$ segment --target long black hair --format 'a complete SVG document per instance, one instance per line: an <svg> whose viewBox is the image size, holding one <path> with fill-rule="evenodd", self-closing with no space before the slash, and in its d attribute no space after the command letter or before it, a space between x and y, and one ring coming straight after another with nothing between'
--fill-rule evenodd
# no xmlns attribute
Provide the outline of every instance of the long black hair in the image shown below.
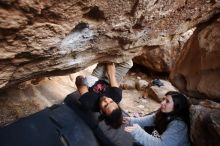
<svg viewBox="0 0 220 146"><path fill-rule="evenodd" d="M188 128L188 132L189 130L190 121L189 118L189 105L186 96L178 92L174 91L170 91L165 94L166 96L170 95L171 96L174 103L174 110L172 112L168 113L163 113L160 109L157 111L155 120L156 130L161 134L165 131L168 125L171 121L175 119L177 120L181 120L185 122Z"/></svg>

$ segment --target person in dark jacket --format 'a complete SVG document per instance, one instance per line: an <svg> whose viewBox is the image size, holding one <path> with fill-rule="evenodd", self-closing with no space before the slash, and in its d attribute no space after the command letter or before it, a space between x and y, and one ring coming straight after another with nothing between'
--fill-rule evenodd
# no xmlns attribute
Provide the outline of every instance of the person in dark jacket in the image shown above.
<svg viewBox="0 0 220 146"><path fill-rule="evenodd" d="M100 120L104 120L106 123L108 125L115 129L119 128L121 126L123 118L122 117L122 111L119 105L118 105L122 98L122 90L119 86L119 82L121 81L123 77L132 66L133 64L131 60L127 61L129 62L120 63L115 65L114 63L98 64L97 66L90 77L77 76L76 79L76 85L81 97L80 98L79 100L85 109L101 113Z"/></svg>

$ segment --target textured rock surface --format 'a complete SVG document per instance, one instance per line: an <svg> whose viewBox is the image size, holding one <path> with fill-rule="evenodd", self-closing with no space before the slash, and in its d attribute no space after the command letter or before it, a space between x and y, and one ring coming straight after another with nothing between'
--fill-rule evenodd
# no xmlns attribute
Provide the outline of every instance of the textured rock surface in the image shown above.
<svg viewBox="0 0 220 146"><path fill-rule="evenodd" d="M175 35L170 37L164 38L163 43L165 44L160 44L156 46L146 46L142 49L142 53L141 55L136 57L133 59L135 63L142 65L154 71L161 72L170 72L172 68L175 64L179 56L184 44L189 38L192 34L195 29L194 27L186 32L180 35L178 34Z"/></svg>
<svg viewBox="0 0 220 146"><path fill-rule="evenodd" d="M160 80L160 81L163 85L164 86L159 86L150 84L146 89L146 96L147 96L153 99L158 102L161 102L163 98L168 91L179 91L168 81L164 80Z"/></svg>
<svg viewBox="0 0 220 146"><path fill-rule="evenodd" d="M180 58L170 76L171 79L178 89L185 92L189 95L199 98L205 98L212 99L220 101L220 58L220 48L219 50L220 42L220 18L218 15L209 22L199 26L185 46L182 53Z"/></svg>
<svg viewBox="0 0 220 146"><path fill-rule="evenodd" d="M121 88L126 90L127 88L127 90L130 89L135 89L136 87L136 81L134 80L123 80L121 84L120 85Z"/></svg>
<svg viewBox="0 0 220 146"><path fill-rule="evenodd" d="M146 80L140 79L141 80L137 80L136 83L136 89L140 91L143 91L149 84Z"/></svg>
<svg viewBox="0 0 220 146"><path fill-rule="evenodd" d="M166 38L169 38L177 34L181 34L194 27L199 23L208 19L217 12L218 5L218 1L200 0L177 0L173 1L169 0L110 0L106 1L96 0L89 1L85 0L48 0L44 1L40 0L1 0L0 3L0 67L0 88L6 87L29 79L47 76L66 74L77 71L96 62L109 61L120 62L129 58L139 55L143 46L159 46L166 43Z"/></svg>
<svg viewBox="0 0 220 146"><path fill-rule="evenodd" d="M191 139L193 143L193 145L198 146L218 146L220 142L220 138L219 140L220 134L220 104L209 101L205 101L201 103L200 103L197 105L195 105L191 106Z"/></svg>

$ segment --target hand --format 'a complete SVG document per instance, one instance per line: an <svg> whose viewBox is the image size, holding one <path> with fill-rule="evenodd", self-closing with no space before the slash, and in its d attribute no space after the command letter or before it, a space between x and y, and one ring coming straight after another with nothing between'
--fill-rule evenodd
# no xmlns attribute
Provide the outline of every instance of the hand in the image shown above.
<svg viewBox="0 0 220 146"><path fill-rule="evenodd" d="M86 86L86 82L87 82L85 77L84 77L80 75L81 76L77 76L75 82L75 84L77 88L81 86Z"/></svg>
<svg viewBox="0 0 220 146"><path fill-rule="evenodd" d="M125 131L131 133L136 129L140 127L138 124L134 124L131 126L126 126L124 129Z"/></svg>
<svg viewBox="0 0 220 146"><path fill-rule="evenodd" d="M121 121L125 124L129 124L130 123L130 119L132 118L129 117L123 117L123 121Z"/></svg>
<svg viewBox="0 0 220 146"><path fill-rule="evenodd" d="M115 66L115 64L113 63L107 63L106 66L106 68L108 76L115 76L116 71Z"/></svg>
<svg viewBox="0 0 220 146"><path fill-rule="evenodd" d="M80 94L80 96L81 96L87 92L88 92L88 90L87 83L88 85L86 78L82 76L77 76L75 82L77 88Z"/></svg>

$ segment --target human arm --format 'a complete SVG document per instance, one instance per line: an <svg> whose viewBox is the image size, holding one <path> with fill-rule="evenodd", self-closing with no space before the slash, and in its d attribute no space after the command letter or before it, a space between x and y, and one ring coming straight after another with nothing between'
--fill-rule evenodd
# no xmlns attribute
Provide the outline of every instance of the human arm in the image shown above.
<svg viewBox="0 0 220 146"><path fill-rule="evenodd" d="M115 64L113 63L108 63L107 65L106 63L106 68L109 81L111 87L119 87L118 83L116 79L116 73Z"/></svg>
<svg viewBox="0 0 220 146"><path fill-rule="evenodd" d="M124 119L124 123L125 122L130 125L137 124L143 128L143 127L148 126L154 126L155 114L154 112L153 114L147 115L143 117L133 118L135 117L124 117L123 121Z"/></svg>
<svg viewBox="0 0 220 146"><path fill-rule="evenodd" d="M78 87L78 92L79 90L80 96L81 96L86 93L88 92L88 87L87 86L83 86L79 88Z"/></svg>
<svg viewBox="0 0 220 146"><path fill-rule="evenodd" d="M78 92L79 90L80 96L81 96L86 93L89 92L87 85L87 82L85 77L81 76L77 76L75 81L75 85L76 85Z"/></svg>
<svg viewBox="0 0 220 146"><path fill-rule="evenodd" d="M168 126L166 130L161 136L161 138L157 138L149 134L142 129L139 125L135 124L134 125L125 127L125 131L129 132L134 138L136 141L145 146L177 146L181 145L184 141L184 137L185 139L187 136L187 127L185 123L184 122L175 120L176 121L172 121Z"/></svg>
<svg viewBox="0 0 220 146"><path fill-rule="evenodd" d="M87 81L85 77L81 76L77 76L76 79L75 83L80 95L80 96L79 100L82 105L86 110L90 110L94 111L96 110L96 106L98 97L97 93L93 92L89 92L87 85Z"/></svg>

